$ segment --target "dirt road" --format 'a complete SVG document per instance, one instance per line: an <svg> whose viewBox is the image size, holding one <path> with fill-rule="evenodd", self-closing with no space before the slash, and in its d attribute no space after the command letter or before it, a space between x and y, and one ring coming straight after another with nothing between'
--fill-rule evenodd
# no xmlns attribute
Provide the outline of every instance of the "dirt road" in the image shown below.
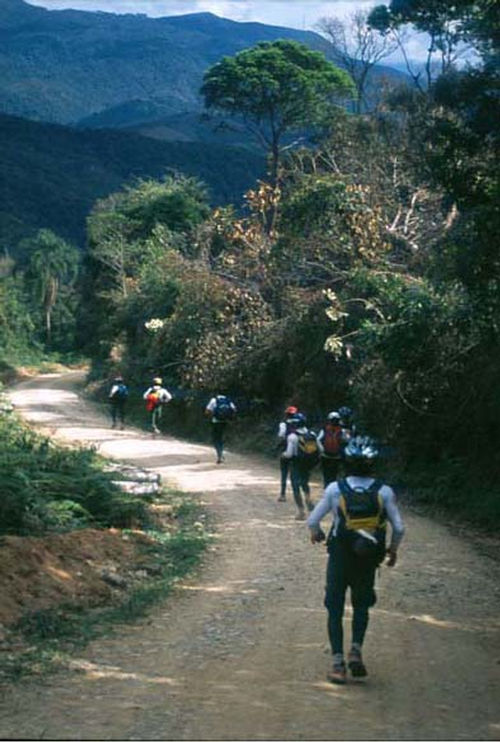
<svg viewBox="0 0 500 742"><path fill-rule="evenodd" d="M17 388L11 396L25 417L64 439L95 444L103 454L158 470L166 481L186 491L198 493L215 519L218 539L198 576L179 587L171 598L138 624L121 628L113 638L94 641L68 669L48 678L43 686L34 681L16 685L2 701L1 739L254 740L455 740L498 739L500 735L500 587L498 564L432 521L405 513L407 535L396 569L383 569L377 587L379 601L372 613L364 654L370 674L367 683L336 687L324 681L330 660L327 647L325 612L322 606L325 549L309 545L305 524L296 522L291 502L277 503L277 469L265 460L228 453L226 464L216 468L212 449L167 438L153 440L140 430L110 431L108 419L74 393L79 376L41 377Z"/></svg>

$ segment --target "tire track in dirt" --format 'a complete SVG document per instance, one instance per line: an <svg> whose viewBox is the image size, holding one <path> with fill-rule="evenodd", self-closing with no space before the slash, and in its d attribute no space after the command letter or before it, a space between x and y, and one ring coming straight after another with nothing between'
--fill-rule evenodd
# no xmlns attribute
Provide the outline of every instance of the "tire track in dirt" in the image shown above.
<svg viewBox="0 0 500 742"><path fill-rule="evenodd" d="M278 469L257 457L228 453L226 465L216 468L212 449L167 437L154 440L140 430L110 431L108 418L74 393L82 377L72 374L41 377L18 386L11 395L22 415L64 440L96 444L102 454L160 471L165 482L200 496L216 525L217 539L199 574L179 585L174 594L137 625L121 627L112 638L95 640L63 671L46 679L43 686L32 680L10 688L2 702L1 738L22 739L252 739L378 739L498 739L500 735L500 641L499 636L500 594L498 565L432 521L405 513L407 534L396 569L382 569L377 588L379 602L371 614L365 652L370 677L366 683L337 688L324 680L330 662L326 637L326 616L322 604L325 550L309 544L305 525L294 521L292 504L277 504Z"/></svg>

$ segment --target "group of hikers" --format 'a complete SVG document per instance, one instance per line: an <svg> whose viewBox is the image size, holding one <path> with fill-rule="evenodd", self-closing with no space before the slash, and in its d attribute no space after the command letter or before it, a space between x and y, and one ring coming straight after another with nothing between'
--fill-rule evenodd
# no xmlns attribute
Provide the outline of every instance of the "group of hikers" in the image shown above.
<svg viewBox="0 0 500 742"><path fill-rule="evenodd" d="M326 677L335 684L346 684L348 668L354 680L366 677L367 671L362 655L362 647L368 624L369 610L376 602L375 584L376 570L387 557L386 565L392 567L396 564L398 548L404 534L404 528L393 489L375 476L380 453L376 443L370 436L358 434L352 419L352 410L345 406L328 413L318 434L308 428L306 417L294 406L288 406L278 429L278 447L280 451L281 487L278 502L286 502L286 487L289 474L297 511L296 520L306 519L305 508L310 511L307 520L312 544L326 542L328 556L324 605L328 613L328 633L333 659L333 666ZM344 652L343 619L346 594L350 588L352 611L352 639L346 663ZM322 497L315 506L311 499L309 481L311 472L319 461L321 467L324 487ZM333 519L327 536L321 527L321 522L329 514ZM386 528L388 522L391 527L390 544L386 545Z"/></svg>
<svg viewBox="0 0 500 742"><path fill-rule="evenodd" d="M160 433L159 424L162 416L162 412L165 405L173 399L172 395L168 390L163 387L163 382L161 378L155 377L152 381L151 386L144 392L143 397L145 401L146 410L150 415L151 429L154 435ZM110 405L112 424L112 428L116 428L120 423L120 429L123 430L125 426L126 407L129 394L129 390L122 376L118 375L114 379L111 386L108 397Z"/></svg>
<svg viewBox="0 0 500 742"><path fill-rule="evenodd" d="M277 447L280 452L281 486L278 502L285 502L288 476L290 478L294 499L298 510L296 518L300 520L305 519L305 507L311 511L313 506L310 496L309 480L312 471L319 461L325 486L336 480L342 463L345 446L355 434L355 427L352 421L352 409L343 405L339 410L328 413L325 421L318 433L308 428L305 415L295 406L288 406L285 411L284 419L280 423L278 429L278 442Z"/></svg>
<svg viewBox="0 0 500 742"><path fill-rule="evenodd" d="M346 684L348 669L353 679L364 678L368 673L361 653L369 618L369 610L376 602L375 584L376 570L385 561L390 568L396 564L398 548L405 532L393 489L375 475L381 451L370 436L359 434L354 423L352 410L347 405L328 413L318 433L308 427L306 416L293 404L286 408L277 432L277 447L280 457L280 490L277 502L286 502L287 483L290 478L294 501L297 508L296 520L307 520L312 544L326 542L328 556L324 605L328 614L327 628L334 664L326 677L335 684ZM224 435L228 422L235 418L238 408L226 394L215 394L203 409L211 424L211 435L218 465L224 462ZM157 377L143 395L151 420L151 428L154 435L158 433L162 409L173 397L163 386L161 378ZM117 375L108 394L111 405L112 427L124 426L128 390L122 377ZM343 619L346 593L350 588L352 611L352 639L346 662L344 652ZM321 498L315 505L311 499L310 482L311 473L318 463L321 468L324 488ZM321 522L328 514L333 518L327 535L322 529ZM386 527L389 522L391 528L390 543L386 544Z"/></svg>
<svg viewBox="0 0 500 742"><path fill-rule="evenodd" d="M221 464L224 460L224 435L227 423L235 417L237 411L234 403L227 395L217 394L209 400L205 408L205 415L210 419L212 443L216 452L216 463ZM173 399L173 395L163 386L163 380L159 377L154 377L150 387L142 394L145 403L145 407L150 416L150 424L153 435L160 434L159 426L164 407ZM122 431L125 426L126 407L129 394L129 389L121 375L117 375L113 381L108 395L113 429L119 426Z"/></svg>

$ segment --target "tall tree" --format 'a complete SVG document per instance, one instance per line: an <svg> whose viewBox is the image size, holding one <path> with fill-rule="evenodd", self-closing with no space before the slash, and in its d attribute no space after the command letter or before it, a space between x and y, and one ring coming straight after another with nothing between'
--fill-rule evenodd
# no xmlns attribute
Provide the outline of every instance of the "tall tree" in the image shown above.
<svg viewBox="0 0 500 742"><path fill-rule="evenodd" d="M43 314L43 320L45 331L45 338L49 347L52 340L52 314L58 299L61 285L73 282L77 274L79 258L78 250L48 229L41 229L33 239L25 241L24 247L29 250L30 255L27 272L27 276L30 281L36 301L40 304Z"/></svg>
<svg viewBox="0 0 500 742"><path fill-rule="evenodd" d="M389 4L376 6L369 14L368 21L373 28L393 38L404 57L407 69L417 87L422 91L429 87L438 75L445 74L452 69L457 61L466 51L467 31L476 6L482 4L468 0L460 0L456 2L448 2L448 0L391 0ZM410 59L406 49L405 28L410 23L415 30L428 36L427 53L424 65L425 77L422 85L422 70L416 70Z"/></svg>
<svg viewBox="0 0 500 742"><path fill-rule="evenodd" d="M318 29L329 41L335 56L350 74L356 88L357 95L355 100L356 112L360 113L363 108L367 109L367 85L371 69L379 62L394 52L398 46L396 40L379 32L368 24L368 12L359 10L350 15L347 22L335 17L322 17L317 24Z"/></svg>
<svg viewBox="0 0 500 742"><path fill-rule="evenodd" d="M270 155L270 181L273 188L278 184L280 159L285 136L293 132L309 129L324 119L325 114L337 98L351 96L354 90L354 85L348 73L329 62L322 53L309 50L305 45L293 41L279 40L274 42L262 42L231 57L225 57L206 72L201 90L207 108L217 109L232 116L242 117L247 128Z"/></svg>

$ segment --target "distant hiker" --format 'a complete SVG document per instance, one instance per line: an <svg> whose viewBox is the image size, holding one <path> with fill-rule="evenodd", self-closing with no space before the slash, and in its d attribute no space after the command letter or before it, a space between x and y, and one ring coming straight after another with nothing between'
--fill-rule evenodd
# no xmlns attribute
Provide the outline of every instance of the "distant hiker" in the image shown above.
<svg viewBox="0 0 500 742"><path fill-rule="evenodd" d="M317 463L322 449L321 445L317 440L316 434L307 428L305 416L301 413L297 413L289 422L291 430L287 437L287 446L282 456L290 461L292 490L298 511L296 517L297 521L305 519L304 500L306 507L310 510L314 508L310 495L309 479L312 470Z"/></svg>
<svg viewBox="0 0 500 742"><path fill-rule="evenodd" d="M343 433L343 438L345 445L353 437L357 435L356 427L353 421L353 412L351 408L347 406L341 406L338 411L340 418L340 425L342 429Z"/></svg>
<svg viewBox="0 0 500 742"><path fill-rule="evenodd" d="M365 436L355 436L345 448L345 460L348 473L347 477L329 485L308 519L312 544L326 539L320 527L321 520L329 513L333 513L333 522L326 542L329 555L326 578L325 606L328 612L328 632L333 658L333 668L327 677L333 683L342 684L346 683L346 664L344 658L343 631L343 619L346 590L350 588L353 611L351 648L346 662L353 677L360 678L367 675L361 652L369 617L369 609L377 602L374 587L376 569L388 553L387 565L391 567L396 563L398 547L404 534L404 529L393 489L374 477L374 469L379 453L373 440ZM391 539L389 548L386 553L386 524L388 520L391 525Z"/></svg>
<svg viewBox="0 0 500 742"><path fill-rule="evenodd" d="M146 401L146 409L151 415L151 425L153 433L155 434L160 432L159 425L162 415L163 406L172 400L172 396L169 391L162 386L163 382L161 378L157 377L153 379L152 386L147 389L143 396Z"/></svg>
<svg viewBox="0 0 500 742"><path fill-rule="evenodd" d="M327 415L327 419L325 424L318 434L318 438L323 448L320 460L325 488L329 484L337 479L339 468L342 458L345 441L342 428L340 424L340 413L333 411Z"/></svg>
<svg viewBox="0 0 500 742"><path fill-rule="evenodd" d="M113 381L108 397L110 403L110 407L112 420L112 428L116 428L118 420L120 423L120 427L123 431L125 422L125 410L129 392L127 387L121 375L117 375Z"/></svg>
<svg viewBox="0 0 500 742"><path fill-rule="evenodd" d="M278 434L277 433L278 440L277 449L282 455L287 448L287 435L292 432L291 421L298 412L298 408L294 405L286 407L284 414L284 419L279 423ZM280 494L277 501L281 502L286 501L286 491L287 481L290 469L291 460L280 455L280 471L281 479Z"/></svg>
<svg viewBox="0 0 500 742"><path fill-rule="evenodd" d="M227 395L219 394L211 398L205 409L205 414L211 419L211 430L212 440L216 453L217 458L216 463L221 464L224 460L224 436L228 421L233 420L236 415L237 409L235 405Z"/></svg>

